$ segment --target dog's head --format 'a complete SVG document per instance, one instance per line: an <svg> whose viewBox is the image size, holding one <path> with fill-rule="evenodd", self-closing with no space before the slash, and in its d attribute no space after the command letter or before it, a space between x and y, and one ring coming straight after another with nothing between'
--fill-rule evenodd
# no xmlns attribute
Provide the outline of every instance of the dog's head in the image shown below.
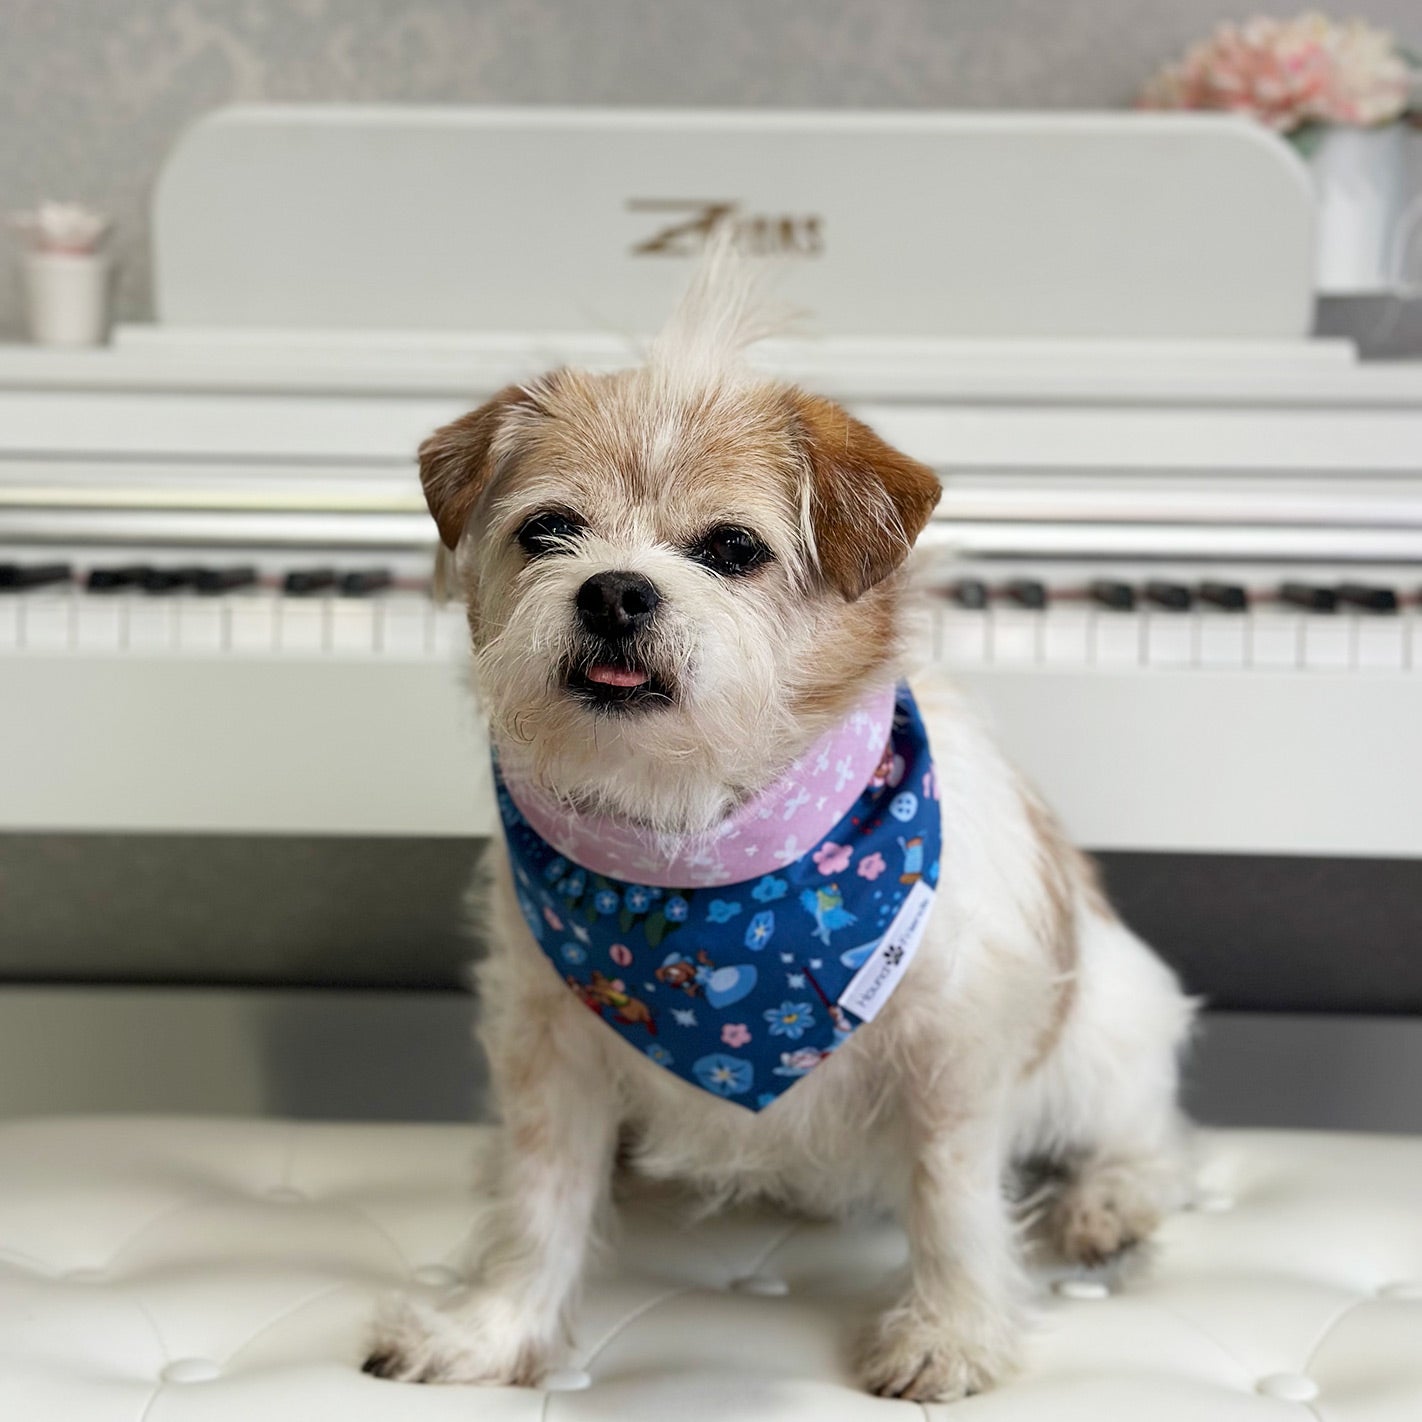
<svg viewBox="0 0 1422 1422"><path fill-rule="evenodd" d="M933 471L899 453L833 402L712 362L689 365L657 349L644 367L607 375L562 371L500 395L433 434L420 449L421 480L444 545L456 550L483 695L504 761L571 802L676 831L706 828L741 796L758 788L874 686L894 676L899 649L900 567L940 496Z"/></svg>

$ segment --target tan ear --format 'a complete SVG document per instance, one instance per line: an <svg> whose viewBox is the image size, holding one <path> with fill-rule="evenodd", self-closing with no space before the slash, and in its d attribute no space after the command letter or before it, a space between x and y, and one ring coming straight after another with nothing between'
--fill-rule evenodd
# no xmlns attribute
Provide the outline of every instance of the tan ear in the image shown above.
<svg viewBox="0 0 1422 1422"><path fill-rule="evenodd" d="M793 398L797 430L810 472L810 512L820 567L827 581L851 602L884 579L903 563L941 496L941 483L932 469L892 448L867 426L830 400L797 392Z"/></svg>
<svg viewBox="0 0 1422 1422"><path fill-rule="evenodd" d="M492 444L504 418L516 405L535 403L529 393L519 386L509 386L474 410L435 431L419 447L420 476L426 502L438 528L442 544L454 550L472 512L493 471Z"/></svg>

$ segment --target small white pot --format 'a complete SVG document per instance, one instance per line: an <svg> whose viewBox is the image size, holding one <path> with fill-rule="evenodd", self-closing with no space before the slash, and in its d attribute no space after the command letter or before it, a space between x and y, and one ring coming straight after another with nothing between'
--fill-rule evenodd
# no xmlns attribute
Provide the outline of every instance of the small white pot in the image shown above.
<svg viewBox="0 0 1422 1422"><path fill-rule="evenodd" d="M1406 127L1400 123L1378 128L1339 126L1327 128L1308 157L1318 191L1318 286L1327 294L1375 292L1391 289L1398 281L1395 249L1404 202L1406 181Z"/></svg>
<svg viewBox="0 0 1422 1422"><path fill-rule="evenodd" d="M104 343L108 333L112 259L105 253L29 253L20 257L25 306L31 337L36 344L55 346L91 346Z"/></svg>

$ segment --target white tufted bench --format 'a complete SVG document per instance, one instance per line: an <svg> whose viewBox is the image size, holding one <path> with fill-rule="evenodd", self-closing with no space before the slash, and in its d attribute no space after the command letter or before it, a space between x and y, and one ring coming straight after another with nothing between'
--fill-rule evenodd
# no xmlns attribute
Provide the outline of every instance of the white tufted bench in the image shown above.
<svg viewBox="0 0 1422 1422"><path fill-rule="evenodd" d="M579 1319L572 1367L541 1391L410 1387L360 1374L365 1331L379 1293L395 1285L437 1293L457 1283L450 1264L475 1210L468 1183L485 1133L476 1128L291 1124L259 1121L103 1118L0 1123L0 1419L10 1422L365 1422L369 1419L626 1419L630 1422L855 1422L949 1412L859 1394L845 1371L843 1340L903 1255L902 1238L889 1226L808 1224L749 1210L691 1226L667 1198L650 1197L631 1208L614 1272L593 1282ZM1422 1418L1422 1140L1300 1133L1208 1132L1198 1208L1168 1222L1152 1275L1115 1293L1094 1279L1063 1280L1046 1295L1026 1374L1011 1386L952 1408L960 1422L1205 1422L1299 1418L1303 1422L1416 1422Z"/></svg>

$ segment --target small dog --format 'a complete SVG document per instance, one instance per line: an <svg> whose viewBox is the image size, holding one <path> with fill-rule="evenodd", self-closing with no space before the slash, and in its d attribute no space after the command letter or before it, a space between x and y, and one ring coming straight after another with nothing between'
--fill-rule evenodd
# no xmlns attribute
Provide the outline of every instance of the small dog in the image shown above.
<svg viewBox="0 0 1422 1422"><path fill-rule="evenodd" d="M1061 1258L1095 1266L1142 1242L1186 1191L1186 1126L1177 1106L1178 1060L1193 1014L1171 971L1114 916L1091 867L948 689L919 686L932 755L899 683L914 603L903 562L941 495L938 478L831 402L749 371L742 350L762 330L754 289L725 251L709 260L642 367L607 375L561 370L501 394L432 435L419 451L424 492L465 594L477 673L497 757L509 855L487 855L490 954L478 967L482 1030L505 1129L475 1288L441 1307L400 1301L381 1319L366 1370L388 1378L433 1383L535 1384L557 1363L590 1246L606 1223L614 1166L688 1183L718 1204L755 1196L821 1216L871 1203L901 1212L912 1258L902 1295L865 1334L858 1373L875 1394L929 1401L986 1390L1012 1371L1025 1335L1026 1272L1007 1179L1022 1166L1044 1181L1040 1225ZM776 829L822 802L814 840L789 837L772 863L747 807ZM873 1011L843 983L867 965L898 982ZM648 876L613 875L602 860L614 840L640 855ZM844 809L844 837L875 829L883 851L823 837L825 818ZM819 796L794 787L821 763L839 777ZM677 1060L680 1038L715 1032L694 1063ZM724 857L743 846L754 875L727 880Z"/></svg>

